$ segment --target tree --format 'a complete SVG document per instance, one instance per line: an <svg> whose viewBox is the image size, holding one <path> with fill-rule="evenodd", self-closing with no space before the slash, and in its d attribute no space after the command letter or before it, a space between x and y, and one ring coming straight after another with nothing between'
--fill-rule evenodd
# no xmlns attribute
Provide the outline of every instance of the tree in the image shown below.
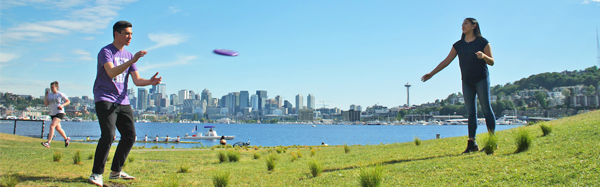
<svg viewBox="0 0 600 187"><path fill-rule="evenodd" d="M566 97L570 97L571 95L571 91L568 89L563 89L565 90L561 91L562 95Z"/></svg>
<svg viewBox="0 0 600 187"><path fill-rule="evenodd" d="M594 94L596 89L595 88L593 85L591 85L587 87L586 86L585 91L586 95L592 95Z"/></svg>
<svg viewBox="0 0 600 187"><path fill-rule="evenodd" d="M545 99L549 96L546 93L542 92L536 92L534 95L534 96L540 105L541 108L547 108L547 99Z"/></svg>
<svg viewBox="0 0 600 187"><path fill-rule="evenodd" d="M198 121L198 117L197 113L194 113L193 119L192 120L194 121Z"/></svg>

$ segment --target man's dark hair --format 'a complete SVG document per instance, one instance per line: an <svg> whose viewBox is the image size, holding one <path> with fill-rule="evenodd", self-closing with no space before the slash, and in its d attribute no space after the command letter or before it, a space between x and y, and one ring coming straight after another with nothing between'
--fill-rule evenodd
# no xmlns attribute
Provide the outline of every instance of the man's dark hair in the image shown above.
<svg viewBox="0 0 600 187"><path fill-rule="evenodd" d="M132 24L129 22L122 20L117 22L116 22L113 27L113 39L115 36L114 32L116 32L120 33L125 29L129 27L132 27Z"/></svg>

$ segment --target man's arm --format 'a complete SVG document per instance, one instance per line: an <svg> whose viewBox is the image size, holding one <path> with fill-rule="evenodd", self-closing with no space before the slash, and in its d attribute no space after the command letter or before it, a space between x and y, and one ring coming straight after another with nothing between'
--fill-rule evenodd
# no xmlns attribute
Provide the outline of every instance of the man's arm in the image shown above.
<svg viewBox="0 0 600 187"><path fill-rule="evenodd" d="M111 79L122 73L128 68L139 60L139 58L143 57L147 52L145 51L138 51L134 56L134 57L125 63L115 67L113 63L104 63L104 67L107 73Z"/></svg>
<svg viewBox="0 0 600 187"><path fill-rule="evenodd" d="M133 81L136 86L143 86L152 85L156 85L161 83L162 77L155 77L158 75L158 71L153 77L152 75L151 79L145 79L140 77L138 72L137 71L133 71L131 74L132 78Z"/></svg>

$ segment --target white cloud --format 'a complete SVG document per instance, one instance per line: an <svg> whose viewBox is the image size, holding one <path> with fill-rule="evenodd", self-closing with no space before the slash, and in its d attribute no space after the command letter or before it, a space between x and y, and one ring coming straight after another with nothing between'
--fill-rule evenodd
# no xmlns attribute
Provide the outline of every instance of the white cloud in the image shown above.
<svg viewBox="0 0 600 187"><path fill-rule="evenodd" d="M172 13L176 13L181 12L181 10L173 6L169 6L168 8L168 12Z"/></svg>
<svg viewBox="0 0 600 187"><path fill-rule="evenodd" d="M197 58L196 56L179 56L176 61L170 63L152 64L145 63L144 65L138 65L138 71L140 71L140 72L152 69L159 68L163 68L167 67L176 66L182 65L191 64L190 60L191 61Z"/></svg>
<svg viewBox="0 0 600 187"><path fill-rule="evenodd" d="M0 52L0 63L6 63L16 59L20 57L20 56L15 54L11 54Z"/></svg>
<svg viewBox="0 0 600 187"><path fill-rule="evenodd" d="M171 45L176 45L182 42L184 42L187 37L183 35L179 34L156 34L152 33L148 35L148 38L152 41L157 43L156 45L146 49L147 51L158 48Z"/></svg>
<svg viewBox="0 0 600 187"><path fill-rule="evenodd" d="M584 4L589 4L591 2L600 2L600 0L585 0L581 3Z"/></svg>
<svg viewBox="0 0 600 187"><path fill-rule="evenodd" d="M48 9L52 8L59 9L58 12L64 11L65 19L54 20L34 22L28 22L12 26L0 31L3 37L2 45L4 46L13 41L19 40L40 41L52 40L52 36L58 36L76 33L96 33L110 25L113 20L118 16L118 11L126 4L136 0L107 1L103 0L97 0L93 6L84 6L87 4L92 4L81 0L62 0L57 2L53 1L35 0L10 0L2 2L3 9L15 6L24 6L37 5L48 6ZM76 7L80 9L70 9Z"/></svg>
<svg viewBox="0 0 600 187"><path fill-rule="evenodd" d="M73 53L80 56L78 58L79 60L88 61L92 61L94 60L90 52L88 52L82 49L76 49L72 50Z"/></svg>

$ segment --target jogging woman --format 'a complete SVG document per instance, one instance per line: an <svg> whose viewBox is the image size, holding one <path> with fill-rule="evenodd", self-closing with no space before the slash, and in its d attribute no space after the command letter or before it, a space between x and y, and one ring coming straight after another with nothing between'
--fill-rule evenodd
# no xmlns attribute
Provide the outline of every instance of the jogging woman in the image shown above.
<svg viewBox="0 0 600 187"><path fill-rule="evenodd" d="M54 136L55 129L64 139L65 143L65 147L69 147L68 146L70 142L70 138L66 136L66 135L60 124L61 120L64 119L65 115L64 107L70 103L70 102L66 95L58 91L59 89L59 85L57 81L55 81L50 84L50 90L47 89L45 94L44 105L49 107L50 111L50 115L52 120L50 127L50 130L48 136L48 141L40 143L45 147L50 148L50 144Z"/></svg>
<svg viewBox="0 0 600 187"><path fill-rule="evenodd" d="M451 51L445 59L432 71L424 75L421 79L424 83L440 71L446 67L458 56L461 71L463 95L468 116L468 130L469 136L467 148L463 153L479 151L478 146L475 141L477 125L477 107L476 96L478 97L486 120L488 132L493 134L495 130L495 117L490 104L490 83L488 66L494 66L494 60L492 54L491 47L487 39L481 36L480 25L476 19L472 18L467 18L463 21L462 28L462 35L460 40L453 44Z"/></svg>

